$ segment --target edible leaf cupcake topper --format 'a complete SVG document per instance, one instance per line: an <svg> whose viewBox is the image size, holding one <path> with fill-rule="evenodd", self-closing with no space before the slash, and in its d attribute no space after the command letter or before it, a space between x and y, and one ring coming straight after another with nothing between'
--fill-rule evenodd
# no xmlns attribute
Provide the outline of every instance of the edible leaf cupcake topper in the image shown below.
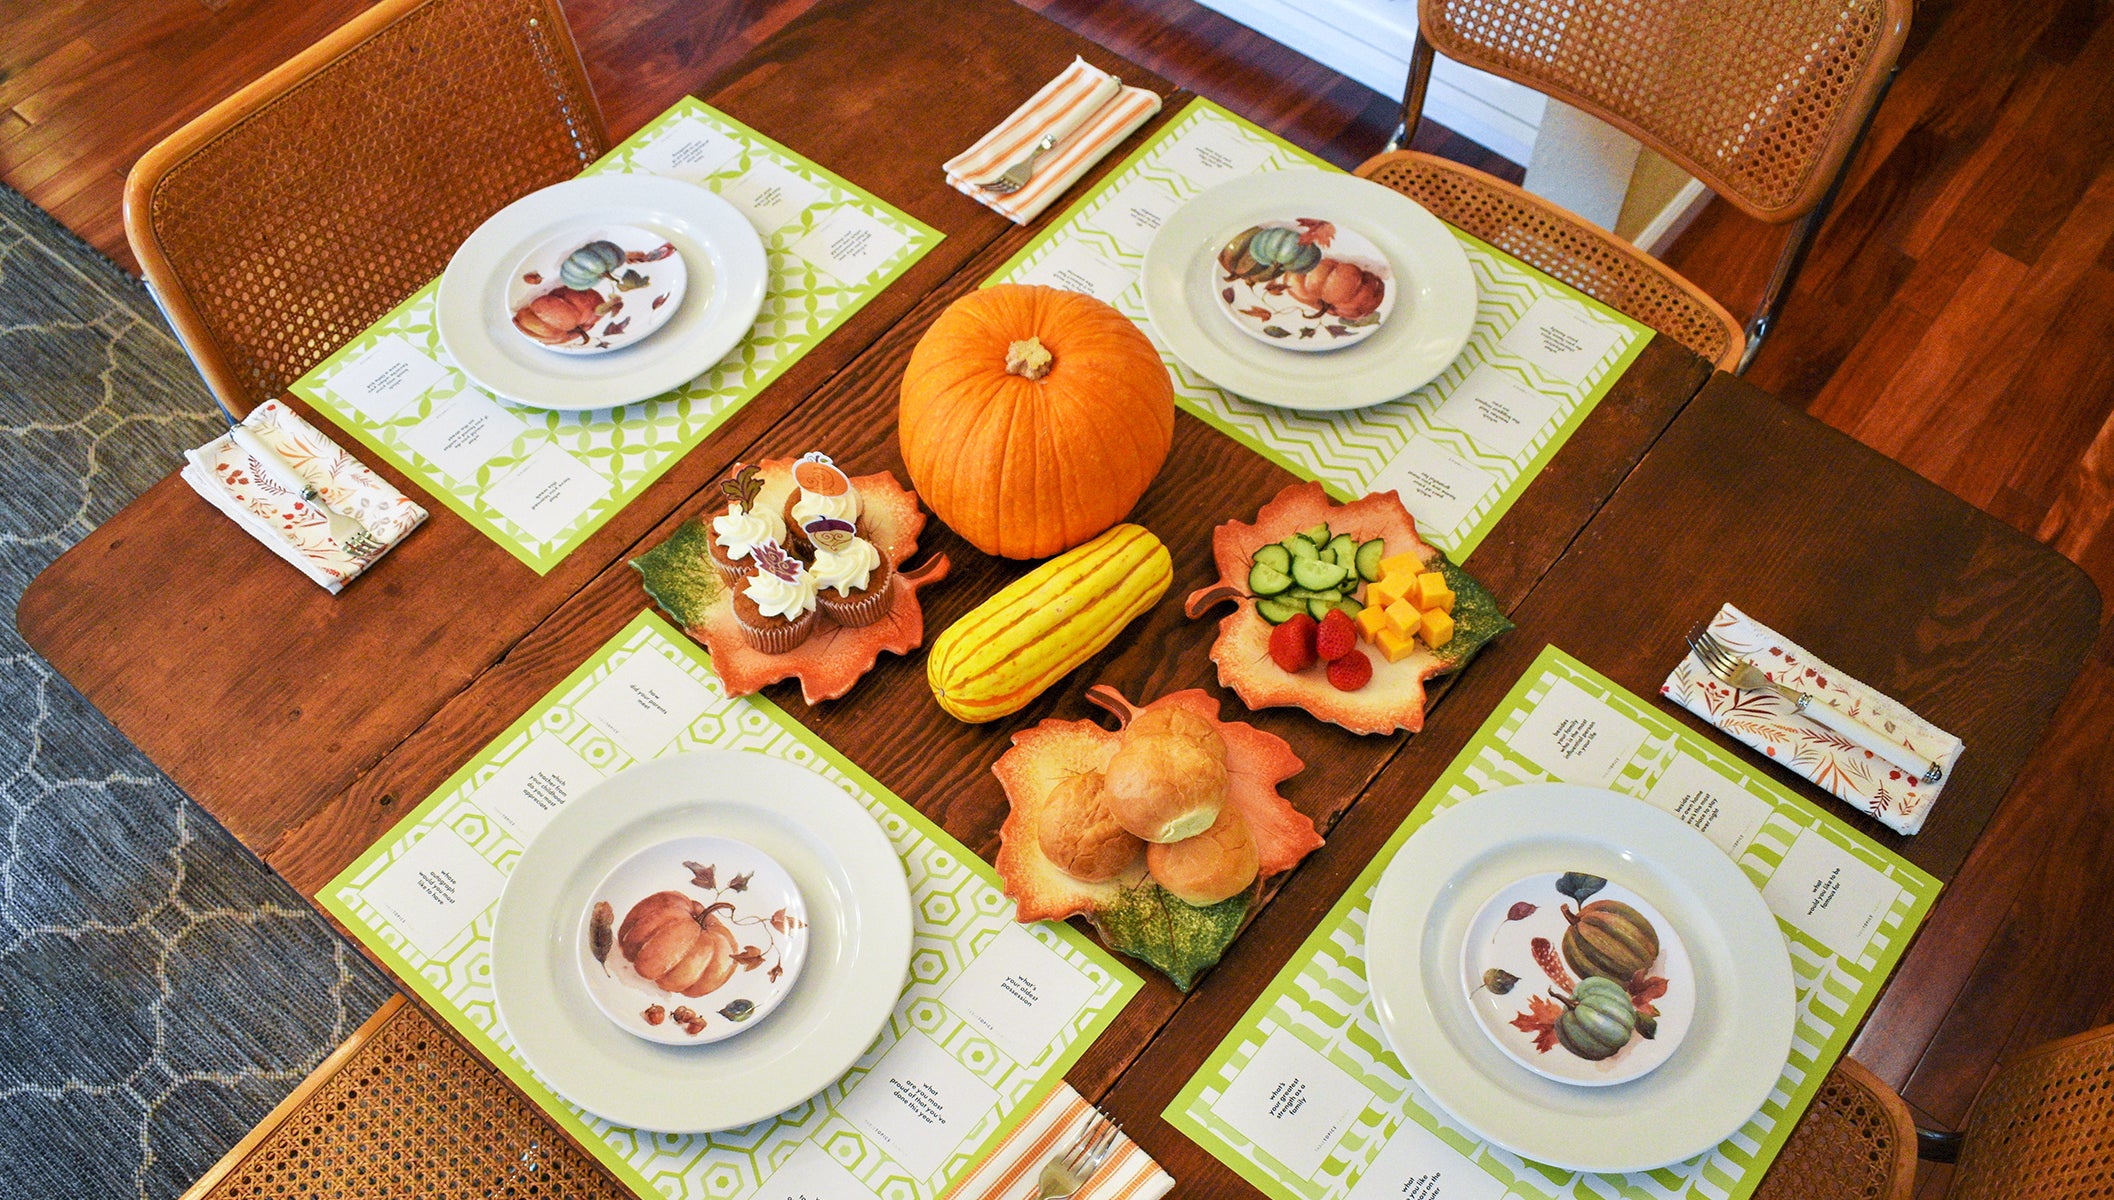
<svg viewBox="0 0 2114 1200"><path fill-rule="evenodd" d="M719 485L721 491L734 505L738 505L744 512L751 511L764 485L759 468L754 465L743 465L733 478L721 481Z"/></svg>
<svg viewBox="0 0 2114 1200"><path fill-rule="evenodd" d="M838 554L847 549L855 538L856 528L854 523L827 516L818 516L802 523L801 527L813 545L822 550Z"/></svg>
<svg viewBox="0 0 2114 1200"><path fill-rule="evenodd" d="M835 466L832 457L818 451L811 451L801 456L792 468L793 478L802 491L820 496L842 496L851 489L849 478Z"/></svg>
<svg viewBox="0 0 2114 1200"><path fill-rule="evenodd" d="M776 540L767 540L754 548L752 554L760 570L768 573L788 583L798 582L805 570L805 565L797 558L784 549Z"/></svg>

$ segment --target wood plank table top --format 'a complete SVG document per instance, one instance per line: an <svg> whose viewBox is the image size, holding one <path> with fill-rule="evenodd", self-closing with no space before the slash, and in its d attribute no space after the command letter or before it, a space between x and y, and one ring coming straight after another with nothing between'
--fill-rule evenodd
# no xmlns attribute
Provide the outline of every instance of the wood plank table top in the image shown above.
<svg viewBox="0 0 2114 1200"><path fill-rule="evenodd" d="M1967 738L1971 751L1923 836L1904 842L1860 817L1861 827L1943 877L1964 856L2075 673L2097 622L2098 595L2072 565L1883 458L1723 375L1665 338L1653 340L1467 564L1520 623L1436 696L1424 734L1361 738L1281 708L1252 715L1217 685L1208 653L1216 622L1184 619L1179 598L1213 579L1208 534L1221 521L1248 518L1293 477L1183 413L1167 465L1132 516L1170 546L1176 577L1166 599L1094 659L1014 717L975 727L954 722L932 703L921 657L888 657L844 699L811 708L783 684L770 697L977 853L994 856L1006 801L989 769L1015 732L1047 717L1091 717L1084 690L1104 682L1139 700L1194 686L1220 695L1227 713L1284 737L1308 766L1284 790L1331 841L1277 887L1221 965L1188 997L1142 966L1147 985L1068 1075L1088 1097L1106 1097L1142 1142L1200 1195L1234 1188L1232 1175L1157 1120L1167 1098L1250 1002L1545 643L1553 642L1647 696L1676 658L1679 633L1729 598ZM939 248L548 575L539 579L446 510L334 601L284 568L170 478L50 567L24 598L19 621L26 638L204 806L310 897L649 603L626 561L706 506L706 491L731 462L824 447L857 472L904 471L893 426L901 369L926 326L1032 238L943 186L938 166L1078 54L1185 103L1158 79L1003 0L954 0L942 10L911 0L828 0L762 45L701 97L946 232ZM921 543L954 559L952 575L922 594L930 631L945 627L1027 567L981 555L935 521Z"/></svg>

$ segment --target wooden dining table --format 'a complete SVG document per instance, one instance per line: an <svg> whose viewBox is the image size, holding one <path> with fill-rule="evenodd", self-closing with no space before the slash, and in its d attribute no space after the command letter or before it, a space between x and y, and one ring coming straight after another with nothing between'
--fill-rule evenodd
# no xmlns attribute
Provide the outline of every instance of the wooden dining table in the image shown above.
<svg viewBox="0 0 2114 1200"><path fill-rule="evenodd" d="M1287 740L1306 766L1283 790L1329 839L1304 865L1275 882L1220 965L1186 995L1141 965L1147 984L1067 1075L1197 1195L1253 1190L1159 1118L1162 1110L1546 645L1558 646L1634 692L1650 697L1683 651L1680 634L1730 600L1963 738L1968 749L1923 832L1907 838L1837 805L1862 832L1943 880L1958 868L2039 738L2098 630L2099 596L2078 567L1906 470L1657 336L1466 563L1517 624L1435 694L1420 734L1359 737L1286 708L1249 713L1219 688L1208 653L1216 622L1185 619L1178 598L1213 580L1210 530L1254 511L1295 477L1186 414L1178 416L1171 455L1132 517L1169 545L1175 578L1168 597L1100 654L1015 716L966 726L935 707L920 656L886 657L846 698L810 707L786 684L767 693L786 710L977 853L993 858L1007 801L990 768L1017 731L1045 718L1092 716L1084 691L1104 682L1135 698L1203 686L1244 719ZM391 468L378 469L433 511L429 523L336 597L314 588L170 475L52 564L28 589L17 614L23 636L207 811L309 898L650 603L628 561L710 504L711 487L735 462L822 447L859 470L905 472L894 430L899 380L913 345L946 304L976 287L1063 208L1019 228L946 185L939 166L1079 55L1167 98L1147 137L1189 94L1007 0L823 0L713 80L686 81L699 98L942 231L940 245L549 572L540 576ZM1029 566L983 555L934 522L924 543L954 560L952 575L924 593L928 630L941 630ZM1837 803L1801 778L1770 767L1777 779L1822 807ZM1723 736L1668 704L1665 711L1724 746Z"/></svg>

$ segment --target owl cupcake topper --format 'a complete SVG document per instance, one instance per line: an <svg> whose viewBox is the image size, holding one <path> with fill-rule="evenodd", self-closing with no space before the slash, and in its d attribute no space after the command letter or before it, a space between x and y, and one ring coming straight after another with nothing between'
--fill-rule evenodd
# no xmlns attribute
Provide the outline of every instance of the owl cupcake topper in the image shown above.
<svg viewBox="0 0 2114 1200"><path fill-rule="evenodd" d="M763 487L763 480L759 468L754 465L745 465L740 468L733 478L720 481L719 489L734 505L738 505L744 512L751 511Z"/></svg>
<svg viewBox="0 0 2114 1200"><path fill-rule="evenodd" d="M753 548L752 555L759 569L789 583L798 582L805 570L804 564L775 540L766 540Z"/></svg>
<svg viewBox="0 0 2114 1200"><path fill-rule="evenodd" d="M801 527L815 547L837 554L847 549L855 538L856 527L854 523L827 516L818 516L803 523Z"/></svg>
<svg viewBox="0 0 2114 1200"><path fill-rule="evenodd" d="M795 463L792 470L794 480L804 492L822 496L841 496L852 490L849 478L835 465L831 457L819 451L811 451L801 456Z"/></svg>

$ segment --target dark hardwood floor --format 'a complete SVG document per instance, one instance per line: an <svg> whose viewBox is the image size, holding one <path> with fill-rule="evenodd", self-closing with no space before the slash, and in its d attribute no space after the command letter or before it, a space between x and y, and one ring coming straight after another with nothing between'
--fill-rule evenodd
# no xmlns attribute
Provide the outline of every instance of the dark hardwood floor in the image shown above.
<svg viewBox="0 0 2114 1200"><path fill-rule="evenodd" d="M2062 551L2114 593L2114 357L2106 353L2114 316L2114 10L2090 0L1934 0L1921 6L1903 68L1779 328L1751 371L1756 381ZM2113 1020L2114 1016L2114 636L2105 635L2034 762L1928 924L1854 1054L1898 1087L1931 1122L1958 1124L1991 1067L2006 1053ZM0 2L0 176L127 266L119 209L121 179L139 154L173 128L361 9L358 0L53 0ZM1374 150L1394 124L1394 102L1185 0L1027 0L1031 7L1347 166ZM615 133L628 133L802 11L805 0L572 0L567 9ZM1781 233L1713 204L1668 258L1738 312L1758 295ZM1517 177L1517 169L1442 130L1427 129L1419 144Z"/></svg>

